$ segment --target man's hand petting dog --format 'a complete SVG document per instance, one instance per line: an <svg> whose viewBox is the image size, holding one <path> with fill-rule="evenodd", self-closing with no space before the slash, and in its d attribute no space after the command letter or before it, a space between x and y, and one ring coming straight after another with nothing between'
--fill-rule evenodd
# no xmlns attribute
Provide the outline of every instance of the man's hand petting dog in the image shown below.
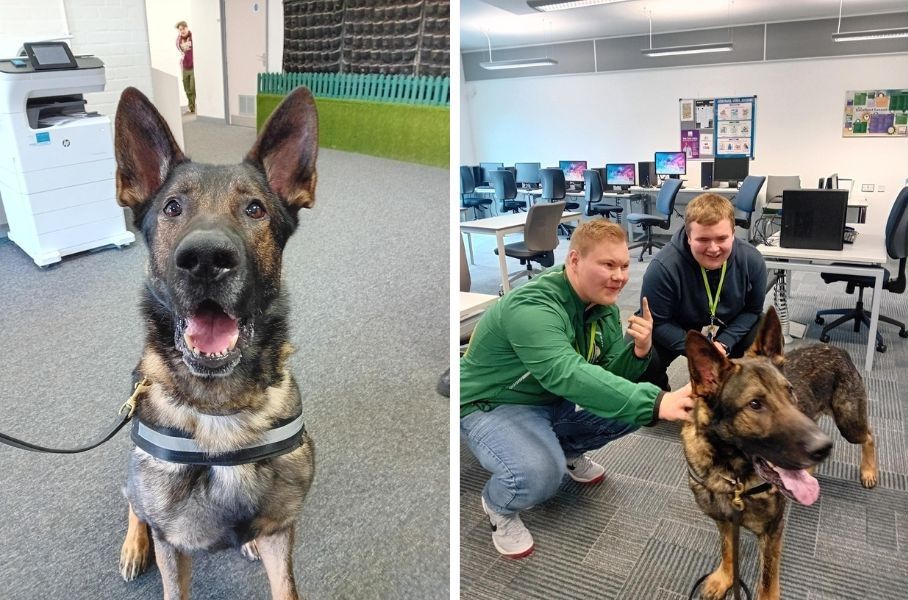
<svg viewBox="0 0 908 600"><path fill-rule="evenodd" d="M659 409L659 418L663 420L676 421L680 420L691 421L691 413L694 403L691 397L692 387L689 381L685 386L672 392L667 392L663 395Z"/></svg>
<svg viewBox="0 0 908 600"><path fill-rule="evenodd" d="M643 358L647 356L652 348L652 342L653 318L649 308L647 298L643 296L641 306L641 316L631 315L628 322L627 334L634 339L634 349L635 355L639 358Z"/></svg>

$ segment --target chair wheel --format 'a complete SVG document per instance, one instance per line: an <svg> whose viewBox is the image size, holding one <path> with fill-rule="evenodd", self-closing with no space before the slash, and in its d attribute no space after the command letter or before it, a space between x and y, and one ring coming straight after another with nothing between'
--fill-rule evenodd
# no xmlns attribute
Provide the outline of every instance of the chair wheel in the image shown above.
<svg viewBox="0 0 908 600"><path fill-rule="evenodd" d="M823 325L825 322L826 321L822 318L824 317L817 316L815 319L815 323L819 325Z"/></svg>
<svg viewBox="0 0 908 600"><path fill-rule="evenodd" d="M908 330L901 330L898 335L903 338L908 338Z"/></svg>
<svg viewBox="0 0 908 600"><path fill-rule="evenodd" d="M876 351L880 353L885 353L888 347L884 344L877 344L876 347Z"/></svg>
<svg viewBox="0 0 908 600"><path fill-rule="evenodd" d="M819 339L820 339L820 341L824 343L828 343L830 339L831 338L827 335L821 335Z"/></svg>

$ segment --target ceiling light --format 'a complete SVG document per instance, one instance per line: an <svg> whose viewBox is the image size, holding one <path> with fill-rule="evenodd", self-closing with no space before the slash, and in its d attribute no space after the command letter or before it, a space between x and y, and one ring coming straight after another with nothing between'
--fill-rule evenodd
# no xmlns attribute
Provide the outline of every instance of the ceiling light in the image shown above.
<svg viewBox="0 0 908 600"><path fill-rule="evenodd" d="M902 27L882 29L846 32L841 33L842 8L843 0L840 0L840 5L837 32L832 34L832 38L834 42L839 42L906 38L908 38L908 27Z"/></svg>
<svg viewBox="0 0 908 600"><path fill-rule="evenodd" d="M487 38L489 53L489 60L480 62L480 67L487 70L513 69L546 66L550 66L558 64L557 60L546 57L528 58L494 61L492 59L491 42L487 33L484 30L483 33Z"/></svg>
<svg viewBox="0 0 908 600"><path fill-rule="evenodd" d="M527 0L527 5L533 9L542 12L548 12L593 6L627 1L629 0Z"/></svg>
<svg viewBox="0 0 908 600"><path fill-rule="evenodd" d="M534 58L532 59L522 59L495 61L483 61L479 63L482 68L488 70L523 68L543 66L550 66L558 64L556 60L549 58Z"/></svg>
<svg viewBox="0 0 908 600"><path fill-rule="evenodd" d="M834 42L890 39L901 38L908 38L908 27L897 28L870 30L836 33L831 34Z"/></svg>
<svg viewBox="0 0 908 600"><path fill-rule="evenodd" d="M691 54L732 51L733 47L732 43L728 42L722 43L700 44L693 45L655 48L651 48L640 50L645 55L651 57Z"/></svg>
<svg viewBox="0 0 908 600"><path fill-rule="evenodd" d="M651 12L649 12L649 39L650 43L649 47L641 50L644 55L650 57L656 57L678 55L721 52L733 51L733 43L729 42L709 43L655 48L652 47L652 25Z"/></svg>

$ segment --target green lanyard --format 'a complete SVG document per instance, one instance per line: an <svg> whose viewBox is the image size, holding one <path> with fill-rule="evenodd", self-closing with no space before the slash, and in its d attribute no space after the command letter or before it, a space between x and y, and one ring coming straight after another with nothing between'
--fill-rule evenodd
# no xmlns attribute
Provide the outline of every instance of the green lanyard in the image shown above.
<svg viewBox="0 0 908 600"><path fill-rule="evenodd" d="M717 307L719 302L719 297L723 286L727 263L727 262L722 265L721 275L714 299L710 289L705 269L701 266L700 268L704 283L708 300L710 323L714 324Z"/></svg>
<svg viewBox="0 0 908 600"><path fill-rule="evenodd" d="M590 339L588 352L586 358L587 362L591 362L591 361L595 347L595 338L597 327L596 321L593 321L590 328ZM575 349L579 354L579 348L575 341Z"/></svg>

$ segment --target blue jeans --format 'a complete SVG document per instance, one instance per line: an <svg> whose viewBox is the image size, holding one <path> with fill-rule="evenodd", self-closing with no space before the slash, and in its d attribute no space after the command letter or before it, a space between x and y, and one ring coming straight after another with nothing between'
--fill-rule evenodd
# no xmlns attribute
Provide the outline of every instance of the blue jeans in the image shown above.
<svg viewBox="0 0 908 600"><path fill-rule="evenodd" d="M602 418L585 411L576 411L573 403L565 400L557 404L542 406L516 405L502 405L488 412L475 411L460 420L461 436L483 467L493 474L482 491L487 506L502 514L512 514L542 503L555 495L567 470L566 461L577 457L588 451L600 448L609 442L635 431L639 426Z"/></svg>

